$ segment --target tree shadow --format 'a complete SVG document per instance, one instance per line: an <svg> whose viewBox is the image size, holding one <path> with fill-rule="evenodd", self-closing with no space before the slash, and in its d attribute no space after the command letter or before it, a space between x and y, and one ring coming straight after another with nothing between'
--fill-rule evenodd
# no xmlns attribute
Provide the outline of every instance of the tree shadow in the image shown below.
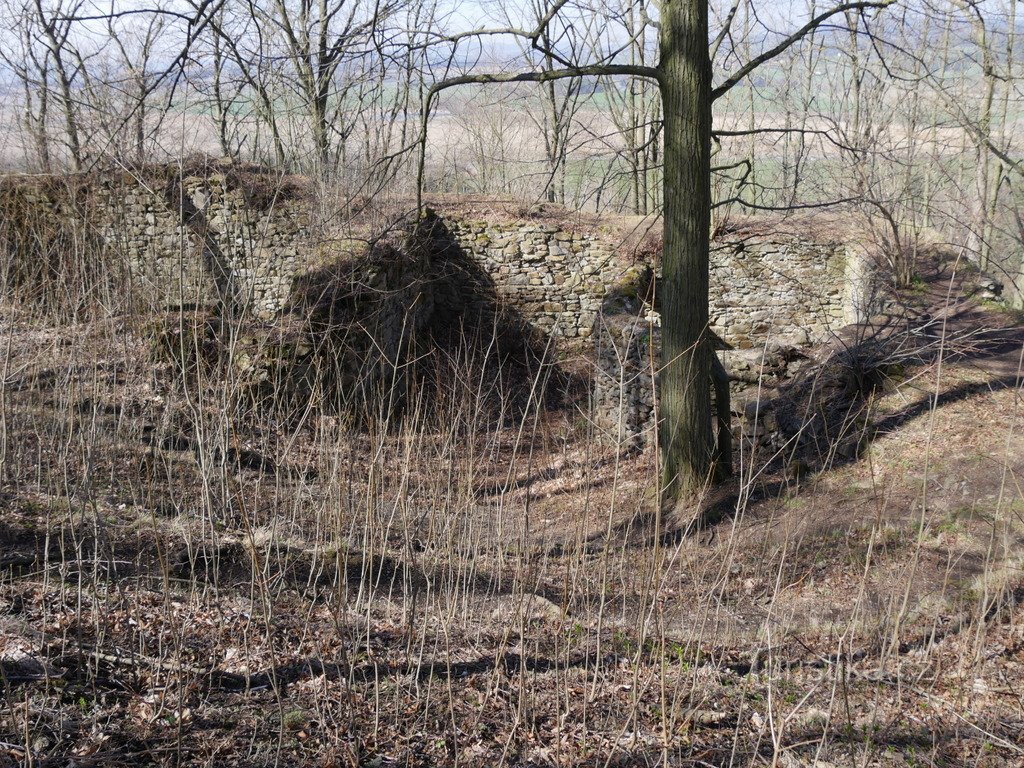
<svg viewBox="0 0 1024 768"><path fill-rule="evenodd" d="M514 577L468 563L423 560L420 556L423 547L414 539L405 545L405 552L363 552L354 549L328 553L277 543L256 549L239 542L230 542L217 547L181 548L168 554L165 561L153 560L137 570L159 583L166 577L176 582L209 584L218 588L247 587L260 583L271 591L287 590L296 592L315 602L333 599L340 593L361 593L378 598L397 600L424 594L464 593L479 598L495 598L522 595L524 599L540 598L560 607L564 602L562 592L545 584L534 574L519 574Z"/></svg>
<svg viewBox="0 0 1024 768"><path fill-rule="evenodd" d="M757 466L757 483L738 476L711 488L698 502L660 511L650 510L617 525L612 533L626 546L649 547L657 538L665 545L674 545L689 537L712 532L717 523L733 518L744 506L779 497L796 489L806 476L835 470L859 460L873 441L939 409L954 405L982 393L1024 387L1024 374L1019 363L1024 341L1024 328L1014 325L992 325L992 315L967 302L943 318L928 314L895 317L847 328L836 337L817 363L811 365L758 403L758 419L775 423L769 439L756 447L765 457ZM904 382L908 370L936 364L939 360L974 367L987 375L983 380L958 383L944 390L925 394L896 411L878 417L873 413L874 399ZM750 450L752 442L741 432L738 436ZM660 531L655 522L664 520Z"/></svg>
<svg viewBox="0 0 1024 768"><path fill-rule="evenodd" d="M788 464L798 463L807 471L823 471L855 462L878 435L886 434L935 409L954 404L986 391L1020 387L1024 380L1017 359L1024 344L1024 329L1013 327L993 327L983 324L986 316L967 306L951 318L939 318L926 314L914 319L901 318L894 322L853 327L853 334L837 338L818 362L781 387L775 396L759 405L759 412L775 421L774 462ZM960 383L928 393L895 412L876 418L873 408L877 397L900 387L908 380L908 370L920 371L940 363L968 365L986 373L985 381Z"/></svg>

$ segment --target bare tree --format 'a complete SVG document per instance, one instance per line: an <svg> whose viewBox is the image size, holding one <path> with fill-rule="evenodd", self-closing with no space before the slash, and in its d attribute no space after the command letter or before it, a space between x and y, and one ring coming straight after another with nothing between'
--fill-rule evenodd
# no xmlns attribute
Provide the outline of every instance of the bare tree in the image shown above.
<svg viewBox="0 0 1024 768"><path fill-rule="evenodd" d="M708 46L709 35L708 8L705 0L669 0L661 4L658 22L660 33L659 59L656 65L617 63L614 55L594 62L582 60L581 52L546 50L559 65L559 69L493 74L469 74L443 79L429 90L424 107L423 141L433 99L443 90L460 85L517 82L545 83L566 78L591 77L639 77L658 83L663 109L664 165L663 273L661 291L663 332L660 404L661 415L660 438L665 498L688 497L702 489L716 474L711 402L712 353L708 331L708 304L712 103L762 65L778 57L827 20L840 17L845 11L884 7L891 1L840 4L817 14L714 84ZM534 29L505 28L447 37L448 44L456 44L464 37L503 33L528 40L534 47L543 48L544 31L558 15L573 12L567 0L552 3ZM732 16L717 37L727 36Z"/></svg>
<svg viewBox="0 0 1024 768"><path fill-rule="evenodd" d="M23 98L20 113L22 129L29 139L36 162L42 171L49 172L53 169L53 162L49 132L51 93L50 85L52 62L50 50L38 44L31 17L26 11L27 7L13 2L5 2L5 11L11 19L16 19L10 40L13 46L0 46L0 59L11 71L22 88Z"/></svg>
<svg viewBox="0 0 1024 768"><path fill-rule="evenodd" d="M107 41L93 71L85 71L85 85L79 98L89 117L85 121L90 130L89 139L95 154L115 159L120 162L140 164L153 157L153 141L161 132L162 124L168 113L168 105L153 86L158 70L155 61L160 52L158 42L166 32L166 17L158 14L106 19L106 32Z"/></svg>
<svg viewBox="0 0 1024 768"><path fill-rule="evenodd" d="M287 86L299 99L313 144L314 166L322 174L334 168L339 148L347 139L352 121L343 119L345 102L361 71L358 62L375 27L383 23L395 8L382 4L370 5L342 0L272 0L266 3L252 2L250 7L254 23L275 34L281 43L281 60L291 75Z"/></svg>
<svg viewBox="0 0 1024 768"><path fill-rule="evenodd" d="M85 57L76 47L72 34L75 27L75 16L84 5L83 0L59 1L52 5L41 0L16 0L6 5L9 18L14 19L20 49L15 55L0 46L0 56L21 80L25 96L25 124L33 138L41 164L48 169L54 165L53 149L47 134L51 113L59 121L62 148L72 169L79 172L85 165L79 100L75 94L85 74Z"/></svg>
<svg viewBox="0 0 1024 768"><path fill-rule="evenodd" d="M626 165L628 206L635 214L646 215L658 207L658 197L654 176L659 164L661 119L657 88L648 80L641 78L611 78L602 79L603 90L612 122L622 138L623 146L620 154ZM656 57L656 29L643 5L629 4L619 13L628 41L628 63L644 67Z"/></svg>

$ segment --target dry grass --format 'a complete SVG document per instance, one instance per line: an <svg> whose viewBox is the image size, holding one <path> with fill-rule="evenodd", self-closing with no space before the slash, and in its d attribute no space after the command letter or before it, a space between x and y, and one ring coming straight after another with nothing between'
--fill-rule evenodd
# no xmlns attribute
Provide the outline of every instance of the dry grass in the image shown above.
<svg viewBox="0 0 1024 768"><path fill-rule="evenodd" d="M739 479L713 495L721 520L700 530L654 529L657 467L652 453L622 454L596 439L583 398L553 410L537 395L497 417L479 401L488 368L472 358L453 368L449 388L407 392L409 406L363 423L317 408L286 424L272 410L248 411L240 380L217 369L182 376L150 357L152 320L114 304L72 320L6 301L2 321L0 557L0 765L468 765L815 765L1009 765L1022 763L1024 644L1021 621L1024 445L1019 384L1020 329L1010 321L955 355L953 345L904 369L899 385L867 397L875 436L858 459L824 461L815 473L793 477L777 457L741 447ZM1000 316L966 305L941 331L950 340L977 324L991 330Z"/></svg>

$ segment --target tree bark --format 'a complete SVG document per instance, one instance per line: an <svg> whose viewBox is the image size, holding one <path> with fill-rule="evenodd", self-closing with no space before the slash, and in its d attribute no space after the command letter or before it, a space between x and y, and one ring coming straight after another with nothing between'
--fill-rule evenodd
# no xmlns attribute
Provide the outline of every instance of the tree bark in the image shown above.
<svg viewBox="0 0 1024 768"><path fill-rule="evenodd" d="M708 52L708 16L706 0L668 0L662 5L660 82L664 116L664 230L662 296L663 349L660 381L661 421L659 435L662 454L663 495L666 500L698 493L711 479L714 451L712 431L710 392L712 352L708 337L709 249L710 220L711 68Z"/></svg>

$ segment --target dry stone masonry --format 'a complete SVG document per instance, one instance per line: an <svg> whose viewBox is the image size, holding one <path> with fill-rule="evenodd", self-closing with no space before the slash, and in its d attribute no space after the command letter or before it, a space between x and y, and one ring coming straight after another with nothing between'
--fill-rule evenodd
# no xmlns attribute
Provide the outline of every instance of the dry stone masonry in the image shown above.
<svg viewBox="0 0 1024 768"><path fill-rule="evenodd" d="M517 223L491 224L485 221L463 221L449 215L446 224L455 241L493 280L499 297L517 310L536 328L557 338L573 340L591 337L608 286L620 279L623 268L610 245L586 233L562 230L555 226L533 224L527 221Z"/></svg>
<svg viewBox="0 0 1024 768"><path fill-rule="evenodd" d="M793 234L785 235L775 232L735 231L714 241L710 269L710 326L721 342L718 354L730 377L734 401L739 405L756 390L776 387L803 364L799 350L844 325L857 320L865 308L869 272L867 254L835 240L815 241ZM627 449L639 447L650 441L656 416L654 395L660 338L660 318L649 304L631 308L618 301L606 301L597 326L593 396L595 423L610 440Z"/></svg>
<svg viewBox="0 0 1024 768"><path fill-rule="evenodd" d="M597 326L594 349L595 369L592 391L592 409L594 422L607 441L626 450L640 449L651 439L656 417L655 391L657 378L656 371L660 349L660 327L651 317L625 312L603 313Z"/></svg>
<svg viewBox="0 0 1024 768"><path fill-rule="evenodd" d="M235 166L203 163L191 167L159 166L138 173L123 171L62 176L12 175L0 177L0 197L11 226L36 230L37 237L55 242L53 233L63 231L105 245L112 262L130 273L129 285L137 297L150 303L175 305L204 303L212 289L229 292L237 307L262 318L272 317L286 301L294 276L309 253L309 205L300 181ZM15 251L23 252L31 238L3 237L7 258L15 258ZM37 257L47 259L52 255L40 252Z"/></svg>
<svg viewBox="0 0 1024 768"><path fill-rule="evenodd" d="M228 173L217 171L200 175L173 175L168 179L119 174L104 178L99 191L102 215L95 224L104 240L127 257L141 289L161 303L178 304L196 302L211 285L221 280L242 308L259 317L271 317L284 304L299 268L299 257L308 239L308 208L304 201L281 196L257 201L243 185L232 184Z"/></svg>
<svg viewBox="0 0 1024 768"><path fill-rule="evenodd" d="M769 338L795 345L803 345L826 336L828 332L844 324L847 262L845 245L840 242L813 242L793 236L786 237L770 234L755 241L743 233L728 235L716 242L712 255L710 277L710 317L712 329L736 348L745 349L761 345Z"/></svg>
<svg viewBox="0 0 1024 768"><path fill-rule="evenodd" d="M89 207L65 206L126 259L137 288L159 303L200 304L217 290L258 318L271 318L287 305L296 277L308 272L314 255L323 263L324 247L312 236L312 203L302 184L256 168L241 169L209 163L193 169L162 168L139 175L120 172L92 177ZM657 267L620 252L615 237L558 219L502 216L490 220L448 205L441 215L448 240L472 266L476 281L485 280L495 299L566 352L589 350L594 363L593 419L613 439L624 445L640 445L653 424L659 325L654 292L648 290ZM864 251L835 239L781 233L761 225L762 229L734 229L716 239L711 264L711 327L731 349L721 356L738 388L784 374L787 350L820 339L863 313L865 285L870 282L870 265ZM446 306L459 291L447 280L437 282L437 306Z"/></svg>

